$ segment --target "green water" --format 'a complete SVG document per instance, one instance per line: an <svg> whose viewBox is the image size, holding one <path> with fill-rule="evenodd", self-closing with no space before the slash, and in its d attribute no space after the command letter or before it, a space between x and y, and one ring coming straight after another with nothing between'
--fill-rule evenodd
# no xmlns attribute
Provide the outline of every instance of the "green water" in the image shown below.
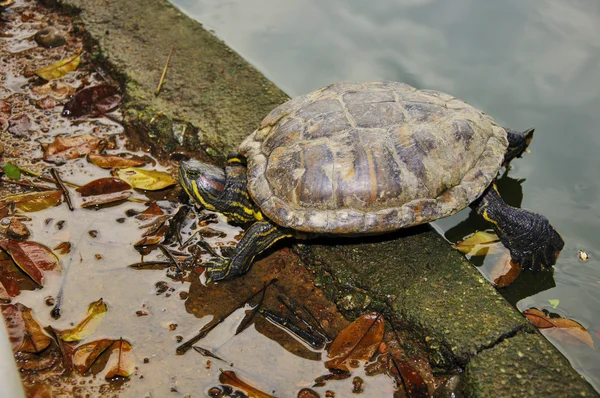
<svg viewBox="0 0 600 398"><path fill-rule="evenodd" d="M596 346L600 345L600 202L599 194L600 153L600 2L545 0L534 1L416 0L343 1L291 0L172 0L176 5L209 28L291 96L302 94L335 81L397 80L422 88L429 88L451 93L486 111L502 125L516 129L536 127L536 135L531 147L532 153L513 163L507 178L501 179L502 194L508 202L545 214L567 242L553 274L534 275L527 273L502 293L521 310L534 306L575 320L584 325L593 337ZM600 352L584 346L553 341L587 379L600 391ZM435 224L453 241L483 226L464 212ZM590 256L586 262L579 260L578 250L585 250ZM548 301L561 300L555 309Z"/></svg>

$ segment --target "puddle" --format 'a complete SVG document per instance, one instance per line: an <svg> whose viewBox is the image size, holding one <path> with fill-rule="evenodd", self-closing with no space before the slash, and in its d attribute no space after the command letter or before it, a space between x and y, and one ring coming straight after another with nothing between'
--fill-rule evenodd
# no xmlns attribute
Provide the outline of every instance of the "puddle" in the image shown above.
<svg viewBox="0 0 600 398"><path fill-rule="evenodd" d="M223 372L234 371L238 378L272 396L295 396L301 388L311 388L321 396L349 396L360 377L365 396L393 396L397 384L385 371L366 371L362 366L342 380L329 380L314 388L315 380L329 373L324 363L328 358L324 342L334 337L349 324L315 284L313 278L288 248L282 247L254 265L244 278L205 285L201 265L210 255L195 245L182 244L201 233L209 246L224 254L234 246L242 230L228 224L222 216L191 209L180 230L181 239L165 246L182 270L173 265L144 269L131 268L132 264L171 260L155 246L145 249L141 255L134 246L157 219L173 224L172 218L181 208L185 195L177 185L154 192L136 189L127 200L83 208L84 200L75 188L94 180L111 176L111 171L92 164L84 156L55 165L41 160L57 137L70 138L88 134L104 140L103 155L129 154L148 161L144 169L176 174L174 163L162 163L141 150L125 150L127 140L118 121L121 116L117 110L104 117L69 120L60 115L67 97L47 99L59 95L58 85L68 89L105 84L85 58L76 71L56 80L50 94L39 93L43 81L28 72L81 52L81 39L67 34L67 44L56 49L30 48L15 52L31 32L44 27L48 20L59 21L65 32L71 31L64 18L48 12L32 2L18 1L2 15L9 20L8 33L0 41L1 59L0 120L3 163L46 175L53 166L67 186L74 210L70 210L65 202L39 211L3 215L2 239L9 219L19 218L32 233L28 239L55 251L62 271L44 271L44 288L38 287L23 274L19 276L22 290L10 300L28 306L41 327L51 326L59 332L73 328L86 318L89 305L101 299L107 306L105 317L75 343L62 343L64 351L103 339L131 343L134 364L129 377L105 380L112 366L96 363L82 375L68 371L68 366L56 343L36 354L19 353L17 363L30 396L36 388L57 395L139 397L206 396L211 387L227 391L222 385ZM305 325L293 333L289 325L294 317L282 301L286 297L306 308L313 319L307 321L322 328L318 339L307 342ZM52 182L32 177L24 172L16 184L3 176L0 197L32 190L33 185L57 189ZM178 348L198 334L203 327L214 322L219 324L182 355L177 355ZM242 331L240 326L260 300L262 309ZM149 208L158 205L164 215L136 216ZM59 244L70 243L70 252L60 254ZM55 319L51 313L60 301L60 319ZM233 388L234 394L212 396L247 396ZM277 322L277 317L282 317L286 325Z"/></svg>

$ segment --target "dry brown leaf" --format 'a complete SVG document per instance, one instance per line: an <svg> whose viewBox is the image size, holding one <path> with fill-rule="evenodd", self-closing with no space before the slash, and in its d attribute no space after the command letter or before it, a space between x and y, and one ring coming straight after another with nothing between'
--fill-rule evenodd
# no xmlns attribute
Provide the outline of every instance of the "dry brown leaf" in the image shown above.
<svg viewBox="0 0 600 398"><path fill-rule="evenodd" d="M43 159L48 162L63 162L67 160L74 159L87 155L90 152L96 149L102 140L89 134L85 134L73 137L58 137L47 147L43 156Z"/></svg>
<svg viewBox="0 0 600 398"><path fill-rule="evenodd" d="M477 256L497 253L500 252L503 247L500 240L496 234L483 231L477 231L476 233L452 246L463 253Z"/></svg>
<svg viewBox="0 0 600 398"><path fill-rule="evenodd" d="M238 378L234 371L222 371L219 377L219 380L221 383L229 385L242 390L246 392L249 398L276 398L254 387Z"/></svg>
<svg viewBox="0 0 600 398"><path fill-rule="evenodd" d="M81 375L85 374L102 353L106 351L115 341L111 339L101 339L84 344L76 348L73 354L73 364L76 371Z"/></svg>
<svg viewBox="0 0 600 398"><path fill-rule="evenodd" d="M59 270L59 260L50 249L45 246L35 242L27 241L19 241L10 239L0 240L0 247L9 254L17 266L21 269L39 285L43 285L43 271Z"/></svg>
<svg viewBox="0 0 600 398"><path fill-rule="evenodd" d="M347 371L349 366L349 362L353 360L368 360L373 356L382 340L384 332L384 321L382 315L375 313L369 313L361 316L339 333L329 348L328 354L331 359L324 364L328 368L333 368Z"/></svg>
<svg viewBox="0 0 600 398"><path fill-rule="evenodd" d="M26 332L25 334L23 343L19 350L22 352L39 353L50 345L52 341L50 337L44 333L42 328L32 315L31 309L17 302L17 306L21 312L23 319Z"/></svg>
<svg viewBox="0 0 600 398"><path fill-rule="evenodd" d="M19 308L13 304L7 304L1 306L2 311L9 339L14 353L18 352L23 343L26 330L22 314Z"/></svg>
<svg viewBox="0 0 600 398"><path fill-rule="evenodd" d="M594 343L593 339L587 330L582 325L575 321L565 318L552 318L548 316L543 312L534 308L530 308L522 312L530 322L545 334L565 343L577 345L586 345L594 349Z"/></svg>
<svg viewBox="0 0 600 398"><path fill-rule="evenodd" d="M120 339L113 343L110 348L111 351L110 358L107 364L109 370L105 376L105 379L109 380L115 377L122 377L127 378L131 376L135 370L135 358L133 354L131 344L126 340Z"/></svg>
<svg viewBox="0 0 600 398"><path fill-rule="evenodd" d="M521 269L519 265L513 262L508 251L494 264L494 265L490 273L490 278L495 286L499 288L505 287L511 284L520 275Z"/></svg>
<svg viewBox="0 0 600 398"><path fill-rule="evenodd" d="M102 155L94 154L90 153L87 157L88 161L95 165L105 169L142 166L146 163L141 160L127 158L118 156L108 155Z"/></svg>

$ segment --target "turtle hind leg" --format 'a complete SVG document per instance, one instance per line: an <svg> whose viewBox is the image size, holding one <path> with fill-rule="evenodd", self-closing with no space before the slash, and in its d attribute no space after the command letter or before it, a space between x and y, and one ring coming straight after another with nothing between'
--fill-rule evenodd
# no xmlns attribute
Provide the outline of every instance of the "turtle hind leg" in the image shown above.
<svg viewBox="0 0 600 398"><path fill-rule="evenodd" d="M285 229L267 220L262 220L256 222L249 227L240 241L237 245L232 258L216 257L212 259L204 265L206 271L207 281L217 281L230 278L241 275L247 272L256 256L265 251L275 243L281 239L295 236L294 230Z"/></svg>
<svg viewBox="0 0 600 398"><path fill-rule="evenodd" d="M520 158L527 149L532 140L535 129L534 128L530 128L522 132L518 132L508 128L504 128L507 134L507 138L509 143L504 159L503 165L508 165L511 160L515 158Z"/></svg>
<svg viewBox="0 0 600 398"><path fill-rule="evenodd" d="M558 255L564 246L564 242L561 236L544 216L522 209L517 208L507 205L502 199L497 191L495 186L491 186L481 198L472 205L476 212L492 224L503 245L509 249L512 260L523 268L527 268L537 272L544 267L550 267L556 263Z"/></svg>

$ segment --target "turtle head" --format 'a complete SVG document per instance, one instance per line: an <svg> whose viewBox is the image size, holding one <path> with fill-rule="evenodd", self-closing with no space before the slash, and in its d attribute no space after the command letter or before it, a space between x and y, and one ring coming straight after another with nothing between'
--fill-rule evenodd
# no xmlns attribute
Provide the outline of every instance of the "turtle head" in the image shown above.
<svg viewBox="0 0 600 398"><path fill-rule="evenodd" d="M209 210L216 210L213 204L218 197L223 191L225 187L225 181L226 179L224 170L216 166L192 159L190 160L181 162L179 169L179 181L182 186L188 195L197 202Z"/></svg>
<svg viewBox="0 0 600 398"><path fill-rule="evenodd" d="M515 158L520 158L524 152L528 151L528 147L533 139L533 135L535 130L534 128L530 128L522 132L518 132L507 128L505 128L507 135L508 143L509 143L504 159L504 165L508 165L511 160Z"/></svg>

